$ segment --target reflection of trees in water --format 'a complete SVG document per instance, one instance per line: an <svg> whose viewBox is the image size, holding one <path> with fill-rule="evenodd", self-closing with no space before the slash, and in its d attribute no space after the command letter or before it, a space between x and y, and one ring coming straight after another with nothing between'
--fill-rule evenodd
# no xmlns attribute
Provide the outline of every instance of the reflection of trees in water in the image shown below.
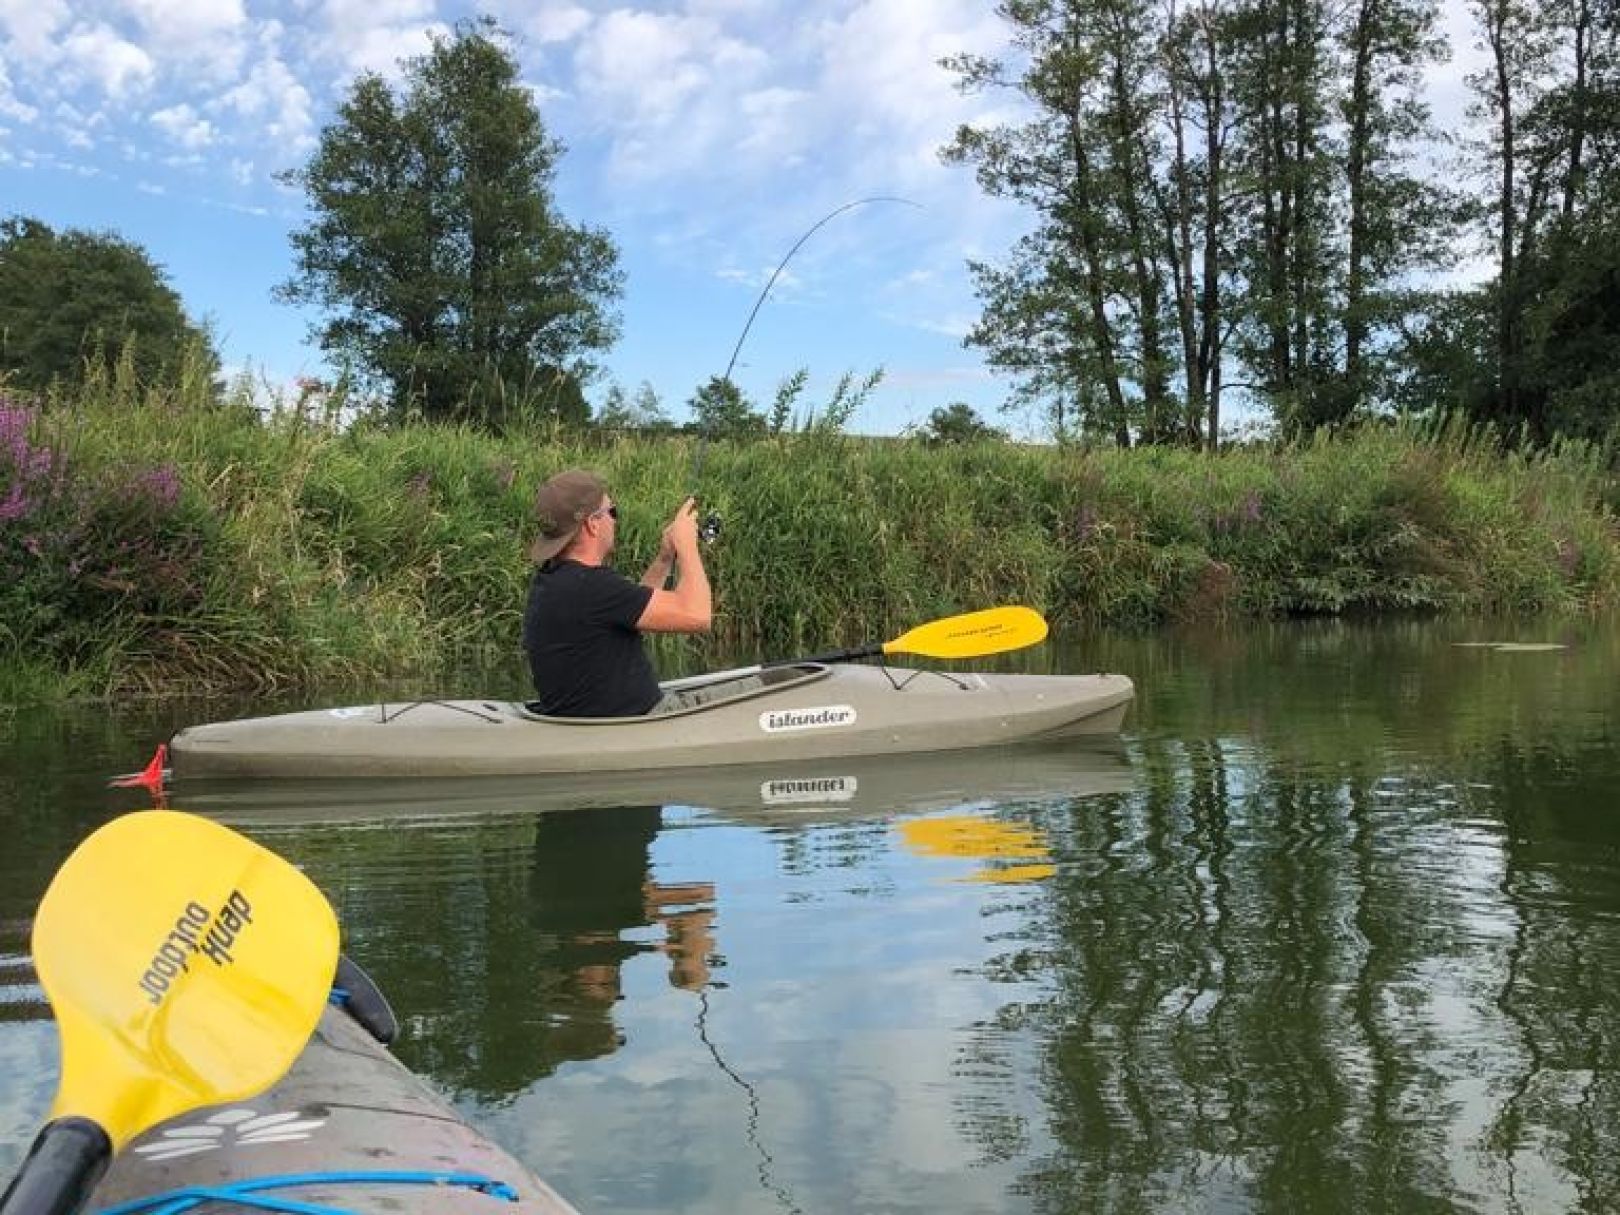
<svg viewBox="0 0 1620 1215"><path fill-rule="evenodd" d="M1620 749L1612 737L1602 745L1519 747L1504 741L1493 758L1492 770L1508 810L1501 892L1516 914L1495 1003L1513 1026L1520 1044L1519 1072L1507 1079L1487 1136L1506 1189L1515 1194L1532 1182L1523 1175L1539 1159L1553 1163L1569 1177L1574 1193L1571 1205L1583 1211L1620 1210L1620 1159L1615 1150L1620 1124L1620 990L1613 977L1620 965L1620 831L1615 822L1614 790L1620 786Z"/></svg>
<svg viewBox="0 0 1620 1215"><path fill-rule="evenodd" d="M859 820L848 823L817 822L812 812L805 812L804 823L771 825L768 829L777 847L778 865L783 876L798 878L810 877L826 870L864 871L875 868L875 861L891 847L888 823L883 819ZM805 823L813 824L815 829L806 830Z"/></svg>
<svg viewBox="0 0 1620 1215"><path fill-rule="evenodd" d="M1572 1187L1583 1210L1616 1209L1616 1163L1600 1149L1620 1132L1615 1083L1620 990L1603 979L1617 960L1614 820L1599 825L1604 862L1583 870L1568 853L1568 831L1546 821L1509 827L1505 858L1500 828L1449 798L1441 781L1383 779L1355 765L1309 768L1208 742L1144 745L1140 792L1031 811L1054 844L1060 873L991 972L1007 978L1019 956L1042 956L1046 997L1010 1007L1004 1030L1028 1026L1040 1052L1040 1096L1054 1150L1028 1168L1024 1183L1041 1211L1222 1209L1415 1212L1473 1206L1482 1188L1512 1195L1513 1147L1545 1155L1537 1184ZM1029 1112L984 1101L982 1083L961 1106L966 1128L988 1157L1010 1159L1029 1151ZM1548 775L1531 770L1515 786L1509 759L1498 755L1476 777L1503 788L1504 804L1533 808ZM1620 780L1610 744L1604 771L1570 801L1596 809ZM962 1066L1012 1068L1011 1049L985 1046L994 1033L975 1036ZM1604 883L1574 893L1569 883Z"/></svg>
<svg viewBox="0 0 1620 1215"><path fill-rule="evenodd" d="M708 981L714 890L707 882L665 886L650 879L650 850L661 826L661 807L643 806L548 814L506 823L411 829L377 839L374 832L347 838L355 853L342 862L342 915L358 931L348 950L368 967L403 1016L404 1032L396 1049L406 1063L451 1088L490 1101L508 1100L564 1063L608 1055L624 1041L612 1013L621 995L621 969L631 957L654 950L669 954L671 983L697 988ZM663 928L663 941L642 940L651 924Z"/></svg>

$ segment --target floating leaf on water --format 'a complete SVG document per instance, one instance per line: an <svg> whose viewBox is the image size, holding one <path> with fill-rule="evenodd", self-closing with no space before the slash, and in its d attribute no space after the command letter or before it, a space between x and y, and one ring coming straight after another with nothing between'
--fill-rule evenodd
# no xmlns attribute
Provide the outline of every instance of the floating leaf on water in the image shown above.
<svg viewBox="0 0 1620 1215"><path fill-rule="evenodd" d="M1495 647L1498 652L1541 652L1556 651L1566 649L1565 645L1558 643L1502 643Z"/></svg>

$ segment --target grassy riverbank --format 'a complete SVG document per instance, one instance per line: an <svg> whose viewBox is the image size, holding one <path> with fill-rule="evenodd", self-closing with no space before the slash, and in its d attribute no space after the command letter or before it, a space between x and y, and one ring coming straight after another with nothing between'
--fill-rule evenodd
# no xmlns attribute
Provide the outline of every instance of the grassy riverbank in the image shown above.
<svg viewBox="0 0 1620 1215"><path fill-rule="evenodd" d="M887 636L938 614L1012 601L1040 606L1057 625L1150 625L1170 621L1309 612L1525 612L1610 606L1620 595L1617 490L1600 454L1584 447L1533 456L1506 455L1463 433L1381 429L1301 446L1206 455L1176 450L1090 451L991 444L949 449L815 433L708 447L698 488L726 523L710 559L719 597L716 648L772 656ZM0 702L185 688L248 687L432 672L482 650L517 657L532 490L550 471L581 462L604 471L622 505L620 566L638 574L670 509L692 485L693 440L527 432L497 437L457 428L334 429L288 412L264 422L246 402L203 409L195 384L147 394L110 382L42 410L0 400Z"/></svg>

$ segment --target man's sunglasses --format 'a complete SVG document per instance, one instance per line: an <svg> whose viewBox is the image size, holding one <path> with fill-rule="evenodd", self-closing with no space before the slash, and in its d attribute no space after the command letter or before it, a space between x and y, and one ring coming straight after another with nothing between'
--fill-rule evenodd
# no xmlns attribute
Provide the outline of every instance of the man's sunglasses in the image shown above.
<svg viewBox="0 0 1620 1215"><path fill-rule="evenodd" d="M616 504L598 510L592 513L591 517L597 517L605 514L616 521L619 517Z"/></svg>

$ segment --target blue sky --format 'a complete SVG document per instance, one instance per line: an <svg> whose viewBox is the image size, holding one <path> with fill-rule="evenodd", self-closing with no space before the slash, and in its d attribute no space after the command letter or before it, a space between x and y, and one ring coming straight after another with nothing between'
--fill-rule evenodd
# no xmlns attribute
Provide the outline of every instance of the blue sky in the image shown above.
<svg viewBox="0 0 1620 1215"><path fill-rule="evenodd" d="M842 371L886 368L885 384L853 423L858 430L892 432L957 398L991 413L1006 391L959 340L977 313L964 259L998 255L1019 231L1019 213L980 195L967 170L942 166L936 153L960 122L985 116L989 101L960 97L936 59L962 50L997 51L1004 30L981 0L691 1L659 4L494 0L479 6L436 0L0 0L0 212L32 214L55 227L110 229L142 245L165 270L191 312L214 323L228 365L250 365L273 384L326 370L306 332L311 315L272 301L270 291L292 268L287 233L301 222L302 197L273 181L276 171L301 163L359 70L396 75L398 60L423 50L428 34L475 12L491 12L515 37L514 49L550 131L567 145L555 186L565 215L607 228L619 245L626 277L621 338L603 362L627 391L647 380L677 417L697 384L723 369L768 274L809 226L842 203L882 194L914 201L860 206L829 222L796 253L750 331L733 378L759 400L800 365L813 375L808 401L821 400Z"/></svg>
<svg viewBox="0 0 1620 1215"><path fill-rule="evenodd" d="M228 365L276 385L327 371L306 332L312 316L270 299L292 268L287 233L302 222L302 196L274 182L275 172L300 164L360 70L396 76L398 60L424 50L429 35L479 11L495 16L515 37L514 50L550 131L567 145L555 186L565 216L606 228L618 243L626 276L621 339L602 361L627 392L648 381L677 418L698 383L723 370L756 297L776 264L808 227L842 204L879 194L912 201L859 206L830 221L795 255L751 329L733 379L762 403L800 365L811 371L810 403L820 402L841 373L885 367L886 379L851 428L891 434L958 399L993 417L1008 390L960 340L977 315L966 259L998 259L1025 226L1022 213L979 192L968 170L941 164L938 153L960 123L1010 118L1005 97L960 95L937 60L954 52L1004 53L1007 33L988 0L444 0L0 0L0 214L29 213L53 226L111 230L143 246L164 269L194 316L212 322ZM1439 86L1456 94L1456 66ZM600 401L606 378L587 391Z"/></svg>

